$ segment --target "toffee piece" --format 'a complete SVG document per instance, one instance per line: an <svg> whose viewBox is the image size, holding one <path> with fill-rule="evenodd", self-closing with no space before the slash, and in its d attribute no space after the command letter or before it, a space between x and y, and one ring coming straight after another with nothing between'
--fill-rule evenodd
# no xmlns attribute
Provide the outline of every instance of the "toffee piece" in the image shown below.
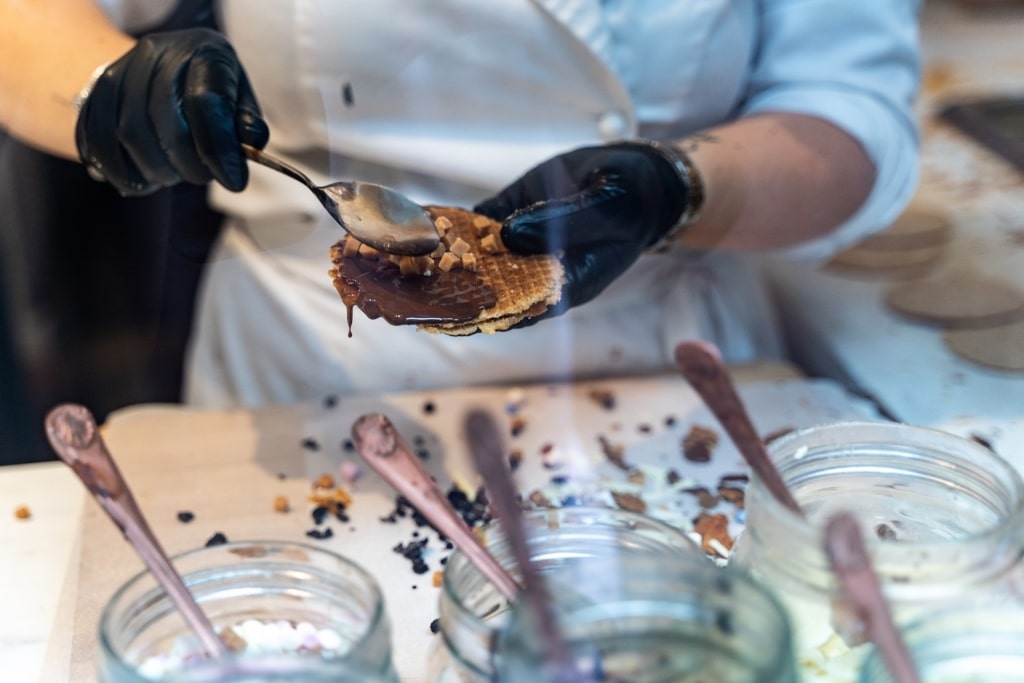
<svg viewBox="0 0 1024 683"><path fill-rule="evenodd" d="M427 208L442 237L442 244L428 256L402 257L381 253L347 236L331 247L332 268L329 272L335 287L347 307L350 333L354 308L359 308L369 319L382 318L392 325L414 325L426 331L458 336L506 330L522 320L542 314L559 301L565 272L557 258L547 255L523 255L510 252L500 240L500 224L484 216L460 208L431 206Z"/></svg>

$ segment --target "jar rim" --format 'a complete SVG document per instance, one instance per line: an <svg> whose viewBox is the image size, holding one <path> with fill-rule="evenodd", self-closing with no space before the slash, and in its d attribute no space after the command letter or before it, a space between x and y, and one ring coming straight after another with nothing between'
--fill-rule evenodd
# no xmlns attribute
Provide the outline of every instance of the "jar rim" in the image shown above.
<svg viewBox="0 0 1024 683"><path fill-rule="evenodd" d="M1015 467L996 453L982 445L951 433L932 428L915 426L897 422L871 421L843 421L821 424L793 431L774 440L767 446L768 454L779 468L784 480L789 481L787 474L823 460L824 450L833 442L836 452L828 454L830 466L841 469L843 452L848 456L859 455L856 450L877 446L887 446L886 455L907 456L907 465L911 464L910 450L916 447L942 453L965 467L969 466L998 482L1006 499L1005 509L996 510L1000 518L997 522L958 538L939 538L885 543L871 537L864 539L878 558L910 551L923 553L961 547L966 543L989 544L998 541L1024 516L1024 481ZM806 544L820 538L822 526L785 507L770 495L758 477L754 474L751 478L748 499L764 499L765 514L779 530L779 536L800 539ZM748 513L747 526L758 521ZM847 437L844 441L836 438L840 434Z"/></svg>
<svg viewBox="0 0 1024 683"><path fill-rule="evenodd" d="M286 560L288 551L301 553L335 562L352 572L367 591L375 606L366 627L352 643L353 651L365 644L377 631L386 620L386 613L383 593L376 579L365 569L354 561L336 552L299 541L256 540L240 540L189 549L170 556L171 564L176 565L208 555L213 556L219 553L233 553L242 561L248 559L257 560L269 554L282 554ZM169 602L169 597L164 592L149 569L145 568L126 580L109 598L102 611L99 621L99 643L105 655L113 658L117 661L123 661L121 654L111 641L110 631L118 607L128 608L138 602L139 597L129 602L127 596L147 580L154 581L154 589L160 591L160 600ZM189 577L208 568L201 568L181 575L186 587L191 587Z"/></svg>

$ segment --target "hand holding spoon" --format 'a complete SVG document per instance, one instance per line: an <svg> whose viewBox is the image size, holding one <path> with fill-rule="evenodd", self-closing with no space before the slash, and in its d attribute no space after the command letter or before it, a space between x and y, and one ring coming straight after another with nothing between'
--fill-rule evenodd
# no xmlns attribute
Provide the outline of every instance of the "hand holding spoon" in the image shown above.
<svg viewBox="0 0 1024 683"><path fill-rule="evenodd" d="M683 376L700 396L725 429L741 454L769 491L782 505L802 516L802 511L766 450L737 392L717 350L707 343L698 341L685 341L675 347L675 360Z"/></svg>
<svg viewBox="0 0 1024 683"><path fill-rule="evenodd" d="M484 480L490 503L497 513L499 522L511 547L524 583L522 598L537 617L543 642L550 662L557 667L556 680L562 683L584 683L585 679L575 664L561 634L558 629L551 597L544 580L533 564L526 531L513 480L506 463L506 458L497 426L489 414L482 411L472 411L465 420L465 433L477 470Z"/></svg>
<svg viewBox="0 0 1024 683"><path fill-rule="evenodd" d="M830 518L825 530L825 550L845 597L853 606L866 627L866 635L874 644L896 683L922 683L910 653L894 621L865 547L856 519L848 513L840 513Z"/></svg>
<svg viewBox="0 0 1024 683"><path fill-rule="evenodd" d="M408 444L383 414L366 414L356 420L351 430L354 443L363 460L401 494L463 553L478 570L511 602L521 590L516 581L493 556L472 531L436 485Z"/></svg>
<svg viewBox="0 0 1024 683"><path fill-rule="evenodd" d="M87 408L76 404L62 404L50 411L45 420L46 431L50 444L61 459L72 468L92 495L118 527L157 580L199 639L208 657L220 657L228 653L228 649L194 599L151 530L127 485L102 439L93 416Z"/></svg>
<svg viewBox="0 0 1024 683"><path fill-rule="evenodd" d="M301 171L261 150L242 144L243 152L248 159L284 174L307 186L339 225L356 239L385 253L416 256L430 253L438 246L440 238L432 219L424 208L396 190L376 184L358 181L341 181L319 186Z"/></svg>

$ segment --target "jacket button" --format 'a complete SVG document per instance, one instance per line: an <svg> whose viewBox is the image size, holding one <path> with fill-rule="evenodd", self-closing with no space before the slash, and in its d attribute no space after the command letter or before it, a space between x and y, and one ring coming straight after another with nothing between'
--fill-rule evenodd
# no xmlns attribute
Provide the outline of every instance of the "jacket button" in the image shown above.
<svg viewBox="0 0 1024 683"><path fill-rule="evenodd" d="M625 113L619 110L612 110L604 113L599 116L597 124L598 132L602 140L608 142L623 139L629 131L629 121Z"/></svg>

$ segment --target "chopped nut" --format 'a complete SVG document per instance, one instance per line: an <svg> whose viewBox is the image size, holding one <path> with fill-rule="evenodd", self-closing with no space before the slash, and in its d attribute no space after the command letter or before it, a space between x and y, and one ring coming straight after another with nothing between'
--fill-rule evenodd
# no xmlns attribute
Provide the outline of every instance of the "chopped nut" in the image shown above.
<svg viewBox="0 0 1024 683"><path fill-rule="evenodd" d="M471 245L460 237L459 237L450 245L450 251L460 257L467 253L471 250Z"/></svg>
<svg viewBox="0 0 1024 683"><path fill-rule="evenodd" d="M449 272L452 268L461 263L461 258L450 252L445 252L436 265L442 272Z"/></svg>
<svg viewBox="0 0 1024 683"><path fill-rule="evenodd" d="M745 507L745 491L740 488L725 486L718 486L718 495L724 500L736 506L737 508L742 509Z"/></svg>
<svg viewBox="0 0 1024 683"><path fill-rule="evenodd" d="M710 429L695 425L685 436L682 443L684 457L691 462L708 462L711 458L712 452L717 445L719 438L717 433Z"/></svg>
<svg viewBox="0 0 1024 683"><path fill-rule="evenodd" d="M432 583L433 587L440 587L442 584L442 579L443 575L441 571L435 571L432 576Z"/></svg>
<svg viewBox="0 0 1024 683"><path fill-rule="evenodd" d="M439 234L443 235L447 233L453 226L452 222L448 217L444 216L438 216L434 222L435 226L438 230Z"/></svg>
<svg viewBox="0 0 1024 683"><path fill-rule="evenodd" d="M335 487L335 480L333 476L328 473L323 473L314 481L313 486L316 488L330 489Z"/></svg>
<svg viewBox="0 0 1024 683"><path fill-rule="evenodd" d="M473 217L472 224L475 230L475 234L479 237L487 235L493 223L493 221L486 216L478 215Z"/></svg>
<svg viewBox="0 0 1024 683"><path fill-rule="evenodd" d="M723 514L709 514L701 512L694 522L694 530L702 537L702 549L709 554L722 554L715 548L715 544L710 541L716 541L729 551L733 546L733 540L728 532L728 518Z"/></svg>
<svg viewBox="0 0 1024 683"><path fill-rule="evenodd" d="M345 238L342 252L343 256L348 257L354 256L358 253L362 243L351 237Z"/></svg>
<svg viewBox="0 0 1024 683"><path fill-rule="evenodd" d="M275 512L284 513L289 512L290 508L289 501L287 497L282 495L277 495L274 500L273 508Z"/></svg>
<svg viewBox="0 0 1024 683"><path fill-rule="evenodd" d="M529 501L538 508L547 508L552 507L551 501L541 492L538 490L534 490L529 496Z"/></svg>
<svg viewBox="0 0 1024 683"><path fill-rule="evenodd" d="M399 268L401 276L412 276L421 274L420 268L416 258L409 256L403 256L399 262Z"/></svg>
<svg viewBox="0 0 1024 683"><path fill-rule="evenodd" d="M247 647L247 641L240 636L232 627L224 627L219 633L220 638L228 649L233 652L244 652Z"/></svg>
<svg viewBox="0 0 1024 683"><path fill-rule="evenodd" d="M497 238L494 234L489 234L481 238L480 242L481 248L485 253L492 254L498 253L501 249L501 245Z"/></svg>
<svg viewBox="0 0 1024 683"><path fill-rule="evenodd" d="M643 471L634 469L629 472L627 478L629 482L634 484L643 485L646 481L646 476Z"/></svg>
<svg viewBox="0 0 1024 683"><path fill-rule="evenodd" d="M472 253L467 253L462 256L461 263L464 269L471 272L476 272L478 269L478 263L476 255Z"/></svg>
<svg viewBox="0 0 1024 683"><path fill-rule="evenodd" d="M645 513L647 509L647 503L639 496L631 493L611 491L611 495L616 505L621 509L628 511L640 513Z"/></svg>
<svg viewBox="0 0 1024 683"><path fill-rule="evenodd" d="M588 392L588 397L597 403L601 407L606 410L613 410L616 405L616 399L615 394L611 390L594 388Z"/></svg>
<svg viewBox="0 0 1024 683"><path fill-rule="evenodd" d="M599 435L598 437L601 449L607 460L615 466L620 469L628 471L630 467L625 461L624 456L625 446L613 443L605 435Z"/></svg>
<svg viewBox="0 0 1024 683"><path fill-rule="evenodd" d="M380 258L381 252L367 244L360 244L358 251L359 256L363 258L376 260Z"/></svg>
<svg viewBox="0 0 1024 683"><path fill-rule="evenodd" d="M20 505L15 508L14 515L16 519L24 520L31 518L31 512L29 507L25 505Z"/></svg>

